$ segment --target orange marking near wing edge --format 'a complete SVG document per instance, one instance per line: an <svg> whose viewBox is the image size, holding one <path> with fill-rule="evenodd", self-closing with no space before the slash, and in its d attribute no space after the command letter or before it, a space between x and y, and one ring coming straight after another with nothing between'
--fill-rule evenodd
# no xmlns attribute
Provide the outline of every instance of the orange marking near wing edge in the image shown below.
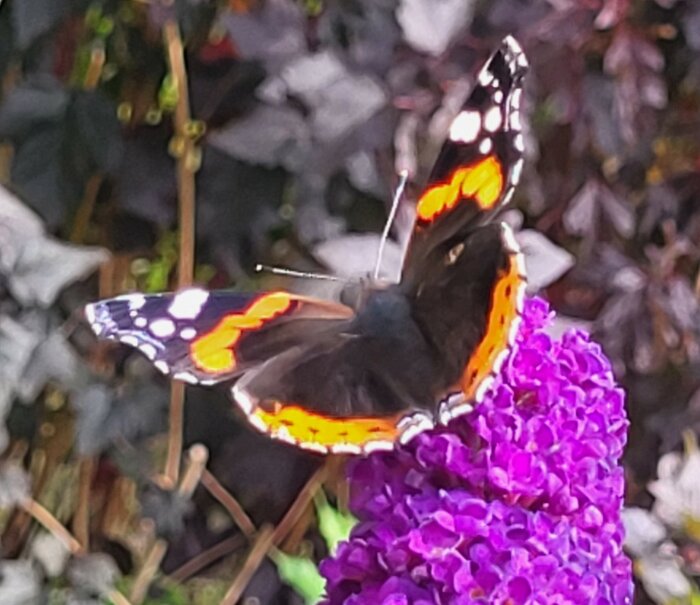
<svg viewBox="0 0 700 605"><path fill-rule="evenodd" d="M445 212L451 209L463 198L472 199L483 209L487 210L493 207L500 198L504 188L504 179L502 167L498 159L491 155L476 163L457 170L453 173L449 183L436 185L427 190L420 199L417 206L417 213L420 220L431 221Z"/></svg>
<svg viewBox="0 0 700 605"><path fill-rule="evenodd" d="M392 443L397 439L399 432L397 425L403 414L392 417L378 418L359 417L343 418L331 418L304 409L298 406L275 403L270 411L258 406L252 413L252 424L275 438L317 451L346 452L355 449L359 452L370 444L383 442Z"/></svg>
<svg viewBox="0 0 700 605"><path fill-rule="evenodd" d="M259 328L267 321L287 311L292 304L293 300L289 294L284 292L275 292L265 295L253 301L247 309L241 312L227 315L210 331L192 342L190 346L190 355L196 366L202 370L209 372L225 372L233 370L237 363L233 348L243 331Z"/></svg>
<svg viewBox="0 0 700 605"><path fill-rule="evenodd" d="M510 255L508 268L501 273L494 289L485 335L470 358L461 380L461 390L470 400L474 400L479 386L493 370L497 371L497 357L509 347L509 340L513 326L519 316L518 301L525 283L519 272L516 256Z"/></svg>

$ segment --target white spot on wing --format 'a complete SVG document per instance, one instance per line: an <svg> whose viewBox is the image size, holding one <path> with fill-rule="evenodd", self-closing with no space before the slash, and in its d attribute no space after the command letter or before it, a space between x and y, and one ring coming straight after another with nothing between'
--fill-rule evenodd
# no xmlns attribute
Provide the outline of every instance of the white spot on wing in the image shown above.
<svg viewBox="0 0 700 605"><path fill-rule="evenodd" d="M511 181L515 186L519 182L523 166L523 161L521 157L520 159L515 162L512 168L511 173Z"/></svg>
<svg viewBox="0 0 700 605"><path fill-rule="evenodd" d="M180 332L180 337L184 340L192 340L197 335L197 331L194 328L190 327L184 327Z"/></svg>
<svg viewBox="0 0 700 605"><path fill-rule="evenodd" d="M173 375L173 378L191 384L198 384L198 380L196 376L188 372L178 372Z"/></svg>
<svg viewBox="0 0 700 605"><path fill-rule="evenodd" d="M257 406L257 402L245 389L240 387L238 383L232 387L231 392L233 399L245 414L252 417L253 412Z"/></svg>
<svg viewBox="0 0 700 605"><path fill-rule="evenodd" d="M128 305L130 310L138 310L142 308L146 303L146 297L142 294L130 294L124 296L124 299L128 301Z"/></svg>
<svg viewBox="0 0 700 605"><path fill-rule="evenodd" d="M137 338L131 335L124 335L119 338L120 341L125 344L129 346L136 347L138 346L139 342Z"/></svg>
<svg viewBox="0 0 700 605"><path fill-rule="evenodd" d="M506 223L501 223L503 241L504 241L507 249L512 252L518 252L520 249L517 241L514 235L512 228Z"/></svg>
<svg viewBox="0 0 700 605"><path fill-rule="evenodd" d="M162 360L159 360L154 362L154 366L160 371L166 375L169 371L169 366L166 362Z"/></svg>
<svg viewBox="0 0 700 605"><path fill-rule="evenodd" d="M358 445L349 443L336 443L331 446L330 449L333 453L342 454L352 454L354 455L362 453L362 449Z"/></svg>
<svg viewBox="0 0 700 605"><path fill-rule="evenodd" d="M399 438L400 443L405 444L412 440L416 436L422 432L432 429L434 427L434 423L431 417L422 412L415 412L399 420L397 427L400 433Z"/></svg>
<svg viewBox="0 0 700 605"><path fill-rule="evenodd" d="M261 432L268 433L269 429L267 425L260 417L253 414L248 416L248 420L251 425L252 426Z"/></svg>
<svg viewBox="0 0 700 605"><path fill-rule="evenodd" d="M514 147L520 152L524 152L524 139L522 134L518 133L514 138Z"/></svg>
<svg viewBox="0 0 700 605"><path fill-rule="evenodd" d="M363 447L363 452L367 454L377 451L391 451L394 447L394 443L390 441L372 441L367 443Z"/></svg>
<svg viewBox="0 0 700 605"><path fill-rule="evenodd" d="M134 325L139 328L143 328L147 326L148 322L146 318L141 316L137 317L134 321Z"/></svg>
<svg viewBox="0 0 700 605"><path fill-rule="evenodd" d="M521 116L519 111L513 111L510 116L510 122L509 124L512 129L520 131L522 127L521 120Z"/></svg>
<svg viewBox="0 0 700 605"><path fill-rule="evenodd" d="M198 288L194 288L181 291L174 296L173 300L168 309L169 314L173 317L179 319L195 319L199 314L202 307L209 297L209 293L202 289Z"/></svg>
<svg viewBox="0 0 700 605"><path fill-rule="evenodd" d="M306 450L318 453L325 454L329 451L327 447L317 443L305 442L299 442L295 444Z"/></svg>
<svg viewBox="0 0 700 605"><path fill-rule="evenodd" d="M484 155L489 153L491 151L492 147L492 142L490 138L486 138L480 143L479 148L480 153L484 154Z"/></svg>
<svg viewBox="0 0 700 605"><path fill-rule="evenodd" d="M479 113L475 111L461 111L453 121L450 127L449 136L450 140L457 142L469 143L475 141L481 128L481 117Z"/></svg>
<svg viewBox="0 0 700 605"><path fill-rule="evenodd" d="M169 319L165 318L162 318L152 321L149 326L149 329L152 334L157 337L167 337L173 335L175 331L175 325L173 321Z"/></svg>
<svg viewBox="0 0 700 605"><path fill-rule="evenodd" d="M502 123L502 119L501 110L499 106L494 106L489 109L485 114L484 119L484 126L486 130L493 133L498 130Z"/></svg>
<svg viewBox="0 0 700 605"><path fill-rule="evenodd" d="M479 84L485 87L489 85L493 81L494 77L492 73L489 69L485 68L480 72L478 79Z"/></svg>
<svg viewBox="0 0 700 605"><path fill-rule="evenodd" d="M85 306L84 310L85 316L87 320L90 324L95 324L95 311L94 306L93 304L89 304Z"/></svg>
<svg viewBox="0 0 700 605"><path fill-rule="evenodd" d="M139 350L150 360L154 360L157 353L156 349L153 345L146 343L139 345Z"/></svg>

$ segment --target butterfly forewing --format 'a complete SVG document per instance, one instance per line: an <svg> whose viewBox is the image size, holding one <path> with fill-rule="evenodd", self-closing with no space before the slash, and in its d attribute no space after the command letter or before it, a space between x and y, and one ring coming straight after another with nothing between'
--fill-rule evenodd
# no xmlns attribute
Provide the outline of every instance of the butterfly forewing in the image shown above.
<svg viewBox="0 0 700 605"><path fill-rule="evenodd" d="M315 331L323 332L347 321L353 314L352 310L340 304L295 295L282 291L259 293L242 293L191 288L176 293L158 294L127 294L86 306L86 316L96 334L137 348L152 361L159 370L185 382L211 384L235 378L252 366L313 337Z"/></svg>
<svg viewBox="0 0 700 605"><path fill-rule="evenodd" d="M426 262L431 262L430 253L443 242L467 232L487 220L501 207L508 202L519 179L522 168L524 144L521 129L521 114L522 80L527 68L527 61L518 43L508 36L480 71L473 88L459 112L450 125L447 136L416 206L416 220L404 272L407 279L414 279L417 271L424 270Z"/></svg>

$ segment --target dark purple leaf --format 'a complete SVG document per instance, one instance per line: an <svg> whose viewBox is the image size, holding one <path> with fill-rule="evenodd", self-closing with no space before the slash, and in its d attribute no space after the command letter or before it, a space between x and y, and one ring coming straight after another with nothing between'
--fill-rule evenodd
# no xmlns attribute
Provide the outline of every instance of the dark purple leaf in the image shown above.
<svg viewBox="0 0 700 605"><path fill-rule="evenodd" d="M70 12L71 4L69 0L23 0L19 2L12 2L10 8L18 47L22 50L27 50L39 36L44 34L57 25L60 20Z"/></svg>
<svg viewBox="0 0 700 605"><path fill-rule="evenodd" d="M231 11L224 13L221 22L229 33L235 46L243 58L261 60L270 73L274 73L290 59L302 53L306 47L303 28L304 18L300 5L282 0L271 0L257 5L251 11L238 13Z"/></svg>
<svg viewBox="0 0 700 605"><path fill-rule="evenodd" d="M576 193L569 203L566 211L563 217L563 222L564 226L569 233L576 235L591 236L596 228L596 224L598 220L598 197L600 193L600 187L597 180L591 179L585 183L583 187Z"/></svg>
<svg viewBox="0 0 700 605"><path fill-rule="evenodd" d="M517 239L525 258L527 272L528 292L534 293L548 286L557 280L569 270L575 263L574 257L566 250L556 245L544 235L534 230L527 229L517 233Z"/></svg>
<svg viewBox="0 0 700 605"><path fill-rule="evenodd" d="M42 597L41 576L40 570L36 569L33 563L28 560L5 560L0 562L0 602L10 605L30 605L41 602Z"/></svg>
<svg viewBox="0 0 700 605"><path fill-rule="evenodd" d="M689 46L696 51L700 50L700 5L696 4L690 3L688 9L688 14L685 15L682 21L682 25L685 38Z"/></svg>
<svg viewBox="0 0 700 605"><path fill-rule="evenodd" d="M369 76L351 73L333 53L323 52L300 57L287 65L281 74L281 78L287 88L289 94L300 97L311 110L311 127L314 136L323 141L338 139L365 122L382 108L387 102L386 95L379 83Z"/></svg>
<svg viewBox="0 0 700 605"><path fill-rule="evenodd" d="M660 50L645 38L625 28L617 31L604 57L604 70L615 77L615 111L621 123L621 131L626 141L631 144L637 141L641 135L650 131L656 123L648 109L663 109L667 103L667 91L665 82L661 76L664 65L664 59Z"/></svg>
<svg viewBox="0 0 700 605"><path fill-rule="evenodd" d="M29 476L24 469L15 463L5 462L0 467L0 509L6 510L11 509L25 502L31 496L31 481Z"/></svg>
<svg viewBox="0 0 700 605"><path fill-rule="evenodd" d="M626 15L629 10L630 0L603 0L603 6L595 20L595 26L599 29L608 29L618 24Z"/></svg>
<svg viewBox="0 0 700 605"><path fill-rule="evenodd" d="M457 35L471 20L476 2L472 0L400 0L396 13L397 20L402 29L404 38L408 44L417 50L435 56L442 54Z"/></svg>
<svg viewBox="0 0 700 605"><path fill-rule="evenodd" d="M292 172L300 171L308 159L311 143L308 125L300 113L289 107L273 107L265 105L260 105L244 118L235 120L223 128L212 133L209 138L209 144L239 160L272 168L282 166Z"/></svg>
<svg viewBox="0 0 700 605"><path fill-rule="evenodd" d="M396 0L356 0L351 3L326 3L318 24L318 35L322 46L345 53L349 64L364 71L383 75L387 70L396 66L395 49L400 40L401 33L395 17Z"/></svg>

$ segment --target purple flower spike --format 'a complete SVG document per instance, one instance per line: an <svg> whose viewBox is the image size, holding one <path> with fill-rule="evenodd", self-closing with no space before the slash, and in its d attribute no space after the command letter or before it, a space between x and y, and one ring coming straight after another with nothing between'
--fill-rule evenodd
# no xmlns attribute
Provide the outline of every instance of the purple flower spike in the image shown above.
<svg viewBox="0 0 700 605"><path fill-rule="evenodd" d="M351 510L360 519L348 542L342 544L333 558L325 559L320 568L327 581L326 604L379 605L477 604L530 605L620 605L632 602L631 562L622 552L623 531L620 517L624 484L620 459L626 440L627 423L622 390L616 385L609 362L597 344L581 331L571 331L555 342L543 331L553 318L546 301L536 298L527 301L517 344L485 398L473 413L453 421L450 426L419 435L407 446L357 460L350 466Z"/></svg>

